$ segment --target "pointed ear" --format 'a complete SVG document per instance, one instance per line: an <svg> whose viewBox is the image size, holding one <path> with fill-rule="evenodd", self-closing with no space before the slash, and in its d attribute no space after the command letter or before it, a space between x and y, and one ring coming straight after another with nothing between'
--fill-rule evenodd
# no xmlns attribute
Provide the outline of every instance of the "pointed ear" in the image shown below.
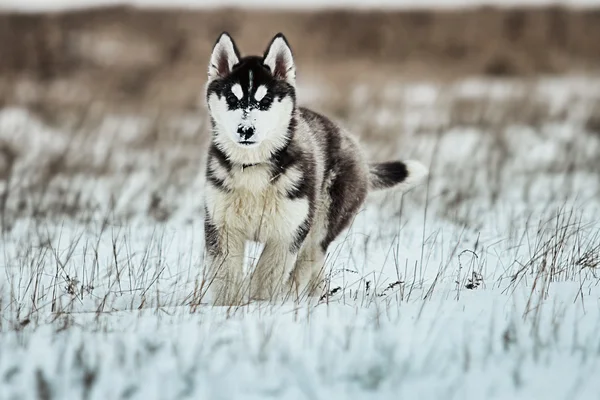
<svg viewBox="0 0 600 400"><path fill-rule="evenodd" d="M238 63L240 58L239 52L232 38L227 32L223 32L220 36L213 48L208 70L208 81L228 75L231 71L234 65Z"/></svg>
<svg viewBox="0 0 600 400"><path fill-rule="evenodd" d="M282 33L278 33L272 40L264 55L264 65L269 67L274 77L286 81L293 86L295 86L296 70L291 49L286 39Z"/></svg>

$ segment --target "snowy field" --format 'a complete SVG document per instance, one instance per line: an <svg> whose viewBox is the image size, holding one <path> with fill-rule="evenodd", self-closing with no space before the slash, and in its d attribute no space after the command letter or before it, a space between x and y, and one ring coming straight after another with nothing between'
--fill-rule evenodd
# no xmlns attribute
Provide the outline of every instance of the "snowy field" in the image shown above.
<svg viewBox="0 0 600 400"><path fill-rule="evenodd" d="M521 81L482 81L470 79L449 84L422 83L356 86L342 92L324 85L303 83L299 95L301 102L332 115L360 136L373 159L414 158L430 165L430 179L410 192L372 195L351 228L332 245L327 261L328 294L317 300L280 304L252 303L236 308L210 307L204 298L202 192L207 121L204 111L182 114L108 115L94 105L70 114L12 108L0 109L0 219L2 226L0 273L0 399L511 399L597 399L600 392L600 79L566 77ZM257 250L249 246L249 259Z"/></svg>

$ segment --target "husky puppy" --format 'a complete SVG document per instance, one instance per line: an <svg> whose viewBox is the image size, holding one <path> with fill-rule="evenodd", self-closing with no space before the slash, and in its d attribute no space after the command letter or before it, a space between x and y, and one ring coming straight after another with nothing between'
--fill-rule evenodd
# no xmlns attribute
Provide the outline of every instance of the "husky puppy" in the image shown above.
<svg viewBox="0 0 600 400"><path fill-rule="evenodd" d="M348 226L359 210L369 191L394 187L407 190L427 174L427 169L417 161L368 163L355 139L325 116L296 104L296 70L292 52L284 35L279 33L272 39L263 56L242 57L230 35L223 32L214 46L210 60L206 88L206 99L212 126L212 137L207 159L205 203L205 237L208 280L215 305L235 305L251 299L267 300L284 295L298 297L319 295L323 276L324 258L330 244ZM243 279L243 262L245 245L248 240L264 243L264 249L249 279Z"/></svg>

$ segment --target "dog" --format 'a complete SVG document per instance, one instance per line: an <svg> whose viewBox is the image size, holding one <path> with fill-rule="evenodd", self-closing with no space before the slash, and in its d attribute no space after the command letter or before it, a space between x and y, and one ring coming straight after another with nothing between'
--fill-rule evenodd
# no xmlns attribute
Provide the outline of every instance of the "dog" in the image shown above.
<svg viewBox="0 0 600 400"><path fill-rule="evenodd" d="M371 191L395 187L404 190L412 187L428 173L427 168L417 161L394 161L382 163L369 163L363 154L357 140L328 118L314 111L297 105L296 92L296 68L290 44L281 32L275 35L262 56L242 56L228 32L223 32L214 45L210 59L206 87L206 102L211 122L212 134L207 156L204 223L208 285L214 305L236 305L251 300L272 300L279 297L317 296L323 288L324 259L328 248L337 236L348 227ZM248 240L264 244L262 253L248 279L244 278L243 268L245 245Z"/></svg>

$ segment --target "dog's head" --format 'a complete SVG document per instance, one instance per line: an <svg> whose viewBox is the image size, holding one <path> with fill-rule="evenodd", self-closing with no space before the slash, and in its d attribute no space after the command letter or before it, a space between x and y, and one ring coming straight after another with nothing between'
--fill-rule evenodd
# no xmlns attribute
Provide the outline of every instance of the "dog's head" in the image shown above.
<svg viewBox="0 0 600 400"><path fill-rule="evenodd" d="M262 57L258 56L241 57L233 39L226 33L222 33L213 48L208 70L208 80L206 88L206 98L208 107L214 126L214 139L224 148L236 152L244 150L267 152L285 144L287 140L288 130L295 108L295 66L290 48L284 36L280 33L273 38Z"/></svg>

